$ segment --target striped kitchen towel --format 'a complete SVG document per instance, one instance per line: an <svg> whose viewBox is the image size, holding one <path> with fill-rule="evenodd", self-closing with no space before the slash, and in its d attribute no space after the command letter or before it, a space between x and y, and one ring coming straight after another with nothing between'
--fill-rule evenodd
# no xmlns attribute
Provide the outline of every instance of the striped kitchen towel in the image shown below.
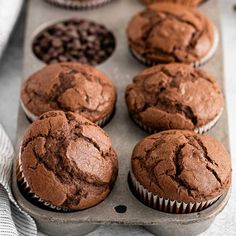
<svg viewBox="0 0 236 236"><path fill-rule="evenodd" d="M19 14L22 6L23 0L0 0L0 58L6 46L11 33L16 21Z"/></svg>
<svg viewBox="0 0 236 236"><path fill-rule="evenodd" d="M0 236L14 236L19 235L32 236L37 235L37 230L36 225L33 219L26 213L22 211L14 199L11 190L11 178L12 164L14 156L14 153L12 145L9 139L2 126L0 124Z"/></svg>

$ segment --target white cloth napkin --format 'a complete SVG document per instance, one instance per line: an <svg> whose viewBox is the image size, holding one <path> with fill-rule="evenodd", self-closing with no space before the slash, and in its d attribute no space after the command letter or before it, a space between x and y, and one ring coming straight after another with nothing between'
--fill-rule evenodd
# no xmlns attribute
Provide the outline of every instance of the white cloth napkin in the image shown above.
<svg viewBox="0 0 236 236"><path fill-rule="evenodd" d="M37 235L37 230L36 225L33 219L26 213L22 211L14 199L11 190L11 179L12 165L14 157L14 153L12 145L9 138L0 124L0 236L15 236L19 235L32 236Z"/></svg>
<svg viewBox="0 0 236 236"><path fill-rule="evenodd" d="M11 32L14 26L22 6L23 0L0 0L0 58L6 46Z"/></svg>

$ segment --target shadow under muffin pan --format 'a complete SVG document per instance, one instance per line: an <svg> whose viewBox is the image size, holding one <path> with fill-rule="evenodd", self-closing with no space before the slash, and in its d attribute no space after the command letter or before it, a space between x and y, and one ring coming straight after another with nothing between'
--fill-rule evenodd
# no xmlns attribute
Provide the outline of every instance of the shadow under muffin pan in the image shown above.
<svg viewBox="0 0 236 236"><path fill-rule="evenodd" d="M37 58L47 64L62 62L76 62L89 64L94 66L102 63L108 59L111 56L115 49L116 41L114 36L112 32L105 27L105 26L90 20L75 17L75 18L68 19L58 22L51 23L44 27L35 35L32 46L32 50Z"/></svg>
<svg viewBox="0 0 236 236"><path fill-rule="evenodd" d="M128 49L126 34L126 30L128 23L132 16L143 9L143 5L135 0L117 0L97 9L82 11L70 10L59 8L42 1L29 0L28 5L26 33L25 37L24 66L24 79L45 65L44 63L36 58L32 50L32 43L34 36L47 26L52 24L49 22L60 22L66 19L77 17L81 19L87 19L104 25L113 32L116 39L116 49L109 59L98 65L98 69L106 73L116 86L118 94L118 99L116 109L116 113L110 123L106 125L105 130L111 138L113 146L118 155L119 161L119 174L115 185L109 196L101 203L91 208L85 210L67 213L56 212L43 209L34 205L23 196L19 190L16 181L15 170L13 173L13 189L14 195L19 205L35 219L37 223L39 231L43 232L48 235L83 235L91 231L96 228L98 224L104 224L141 225L151 232L160 236L188 236L200 234L208 228L227 203L230 196L230 192L224 195L215 203L205 210L196 213L184 214L171 214L158 211L146 206L135 197L129 188L127 178L130 168L131 154L136 143L148 135L148 134L140 129L129 117L124 99L124 92L127 85L130 84L134 76L144 69L145 67L133 58ZM215 56L202 68L215 77L222 89L224 88L222 52L221 41ZM226 103L223 113L219 121L209 134L216 138L224 144L229 150L227 112ZM199 9L209 17L219 30L219 21L217 5L215 0L211 0L203 4ZM22 109L19 108L18 120L17 139L16 147L19 148L25 130L29 124ZM118 16L118 12L122 12L122 16Z"/></svg>

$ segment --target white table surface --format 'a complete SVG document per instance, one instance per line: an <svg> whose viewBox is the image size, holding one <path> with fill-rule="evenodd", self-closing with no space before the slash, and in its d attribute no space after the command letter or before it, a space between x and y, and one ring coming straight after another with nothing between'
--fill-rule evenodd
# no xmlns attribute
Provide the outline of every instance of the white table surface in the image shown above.
<svg viewBox="0 0 236 236"><path fill-rule="evenodd" d="M6 129L11 139L14 140L16 131L16 125L19 100L19 93L21 77L22 59L22 47L24 30L25 16L25 11L23 11L18 21L11 38L8 46L0 62L0 123L2 123ZM236 4L236 0L220 0L222 23L223 37L224 55L226 86L226 96L229 114L230 135L233 170L236 170L236 98L236 11L233 11L233 5ZM232 195L228 205L224 210L217 218L209 230L202 234L202 236L236 236L236 188L235 184L236 178L236 172L233 172L233 184ZM114 235L118 236L125 235L142 235L146 236L153 235L145 231L142 227L126 226L101 226L88 236L107 236Z"/></svg>

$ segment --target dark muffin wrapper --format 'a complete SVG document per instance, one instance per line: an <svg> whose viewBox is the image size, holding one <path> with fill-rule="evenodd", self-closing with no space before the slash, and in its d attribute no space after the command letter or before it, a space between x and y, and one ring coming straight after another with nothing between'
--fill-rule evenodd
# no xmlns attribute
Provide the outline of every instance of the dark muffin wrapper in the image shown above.
<svg viewBox="0 0 236 236"><path fill-rule="evenodd" d="M34 202L38 202L41 206L41 204L45 206L47 208L55 211L66 212L70 211L69 209L56 206L53 205L45 201L38 196L33 192L32 191L24 175L22 165L21 159L21 155L18 156L16 172L17 180L19 186L22 191L26 194L28 198L33 200Z"/></svg>
<svg viewBox="0 0 236 236"><path fill-rule="evenodd" d="M89 9L104 5L105 4L113 0L88 0L83 2L75 0L44 0L50 3L61 7L73 9Z"/></svg>
<svg viewBox="0 0 236 236"><path fill-rule="evenodd" d="M201 59L198 61L192 63L190 64L194 67L199 67L204 65L209 61L212 59L215 54L218 47L219 41L220 38L219 33L216 27L216 26L213 25L214 35L214 41L212 46L208 53ZM141 55L139 54L134 50L133 49L131 45L129 45L129 49L134 58L138 60L138 61L146 66L151 67L160 64L164 64L157 61L152 61L147 59Z"/></svg>
<svg viewBox="0 0 236 236"><path fill-rule="evenodd" d="M183 214L192 213L200 211L205 209L217 201L221 196L221 195L216 197L213 199L207 201L199 202L193 202L187 203L174 200L171 200L167 198L163 198L150 192L141 185L137 180L131 170L130 173L130 177L132 186L134 193L138 199L142 201L144 204L154 209L168 213Z"/></svg>
<svg viewBox="0 0 236 236"><path fill-rule="evenodd" d="M102 127L106 125L108 122L109 124L109 122L111 119L113 115L114 111L113 112L107 115L107 116L100 120L96 122L95 122L98 126Z"/></svg>

